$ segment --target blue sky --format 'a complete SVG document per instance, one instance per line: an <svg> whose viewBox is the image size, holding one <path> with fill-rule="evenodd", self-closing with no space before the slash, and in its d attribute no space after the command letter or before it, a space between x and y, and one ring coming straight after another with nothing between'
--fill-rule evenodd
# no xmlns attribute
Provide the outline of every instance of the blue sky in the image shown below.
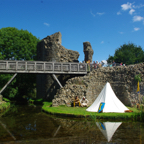
<svg viewBox="0 0 144 144"><path fill-rule="evenodd" d="M65 48L80 52L79 62L80 61L84 60L83 46L83 42L88 41L91 43L92 48L94 51L93 60L97 61L106 60L110 55L114 55L115 50L120 47L120 45L131 42L138 46L141 46L144 50L144 0L134 0L136 1L128 0L129 1L123 0L0 0L0 29L6 27L15 27L19 29L27 30L37 37L41 39L56 32L60 31L62 35L62 44Z"/></svg>

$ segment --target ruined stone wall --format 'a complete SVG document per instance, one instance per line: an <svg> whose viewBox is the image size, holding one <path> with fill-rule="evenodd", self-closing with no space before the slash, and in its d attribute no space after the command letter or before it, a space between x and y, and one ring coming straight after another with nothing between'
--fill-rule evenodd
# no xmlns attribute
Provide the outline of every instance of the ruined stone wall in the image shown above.
<svg viewBox="0 0 144 144"><path fill-rule="evenodd" d="M144 81L144 63L140 63L142 64L138 64L125 67L121 66L114 67L100 68L93 71L83 77L79 77L73 78L68 80L67 83L64 88L60 89L56 94L52 102L53 102L53 106L56 106L65 104L69 106L70 106L75 96L77 96L81 99L84 95L89 100L89 104L92 104L108 81L111 85L116 95L125 105L130 106L134 105L137 103L139 103L139 99L138 95L136 91L137 87L137 83L134 79L135 75L140 74L141 74L142 80L140 83L140 99L142 103L144 96L144 85L143 87Z"/></svg>
<svg viewBox="0 0 144 144"><path fill-rule="evenodd" d="M85 55L84 60L86 63L89 59L90 61L91 62L92 62L92 58L93 54L94 53L91 45L90 42L83 42L83 51Z"/></svg>
<svg viewBox="0 0 144 144"><path fill-rule="evenodd" d="M61 38L62 36L60 32L58 32L50 36L48 36L40 41L37 46L37 60L41 61L45 61L52 62L52 61L57 62L78 62L79 53L76 51L69 50L62 46L61 43L62 39ZM60 88L56 81L53 78L50 74L37 74L37 98L46 98L50 100L52 100L54 96L56 93L57 89L59 89ZM63 85L64 85L66 80L71 77L75 77L72 75L57 75L57 77L61 83Z"/></svg>

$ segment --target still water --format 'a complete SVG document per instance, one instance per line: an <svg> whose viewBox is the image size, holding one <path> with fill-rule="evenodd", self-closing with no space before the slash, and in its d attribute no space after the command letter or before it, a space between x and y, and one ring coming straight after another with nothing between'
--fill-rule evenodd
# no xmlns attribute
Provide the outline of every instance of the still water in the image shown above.
<svg viewBox="0 0 144 144"><path fill-rule="evenodd" d="M109 121L101 122L95 122L94 120L88 121L85 119L64 119L56 117L53 117L42 112L40 106L32 106L21 105L17 106L14 106L10 108L11 109L0 118L0 144L25 144L23 143L32 144L69 144L108 144L106 143L113 144L144 144L144 123L134 122L107 122Z"/></svg>

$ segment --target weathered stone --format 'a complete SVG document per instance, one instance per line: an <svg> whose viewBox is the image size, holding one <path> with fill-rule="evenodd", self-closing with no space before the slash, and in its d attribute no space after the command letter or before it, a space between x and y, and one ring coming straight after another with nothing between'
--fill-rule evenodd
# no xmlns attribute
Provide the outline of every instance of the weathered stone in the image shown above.
<svg viewBox="0 0 144 144"><path fill-rule="evenodd" d="M92 58L93 54L94 53L92 48L90 42L83 42L83 49L85 56L84 60L85 60L86 63L89 59L91 63L92 62Z"/></svg>
<svg viewBox="0 0 144 144"><path fill-rule="evenodd" d="M107 81L110 83L116 95L124 104L128 106L132 106L139 102L139 96L136 91L137 91L137 83L134 78L135 75L133 70L137 68L138 69L144 66L144 62L141 66L141 64L133 65L134 66L121 67L103 68L97 69L89 73L90 74L83 77L69 79L66 84L63 90L64 91L58 91L56 95L59 97L59 95L61 95L66 92L67 94L67 91L71 91L71 97L66 94L66 96L62 98L65 99L69 98L68 99L67 103L71 103L76 95L80 100L84 95L89 101L89 105L91 105L97 97L103 88ZM143 83L144 85L144 80L142 77L142 81L140 83L140 102L143 103L144 95L144 90ZM143 71L144 70L140 71L139 69L139 73L142 73ZM56 101L52 104L55 105ZM60 101L59 104L60 105L61 105ZM80 82L83 81L83 83Z"/></svg>
<svg viewBox="0 0 144 144"><path fill-rule="evenodd" d="M62 40L61 39L62 36L60 32L58 32L50 36L48 36L40 41L37 46L37 60L42 61L46 61L51 62L49 61L60 62L78 62L79 53L76 51L69 50L62 46L61 43ZM60 87L53 77L49 74L50 75L45 75L37 74L37 98L46 98L50 100L52 100L53 99L56 92ZM64 85L65 85L66 80L69 78L71 78L75 76L73 75L56 75L59 80L63 86Z"/></svg>

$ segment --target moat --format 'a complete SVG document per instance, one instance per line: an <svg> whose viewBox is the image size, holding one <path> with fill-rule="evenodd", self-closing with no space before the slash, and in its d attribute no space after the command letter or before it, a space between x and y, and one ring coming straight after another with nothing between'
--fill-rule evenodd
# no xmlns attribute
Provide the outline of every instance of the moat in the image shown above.
<svg viewBox="0 0 144 144"><path fill-rule="evenodd" d="M55 117L46 114L41 111L41 106L29 105L11 105L11 107L0 119L0 144L26 143L41 143L56 144L54 143L63 144L104 144L108 143L115 144L144 144L144 123L136 122L97 122L94 120L89 121L85 119L64 119L59 117Z"/></svg>

